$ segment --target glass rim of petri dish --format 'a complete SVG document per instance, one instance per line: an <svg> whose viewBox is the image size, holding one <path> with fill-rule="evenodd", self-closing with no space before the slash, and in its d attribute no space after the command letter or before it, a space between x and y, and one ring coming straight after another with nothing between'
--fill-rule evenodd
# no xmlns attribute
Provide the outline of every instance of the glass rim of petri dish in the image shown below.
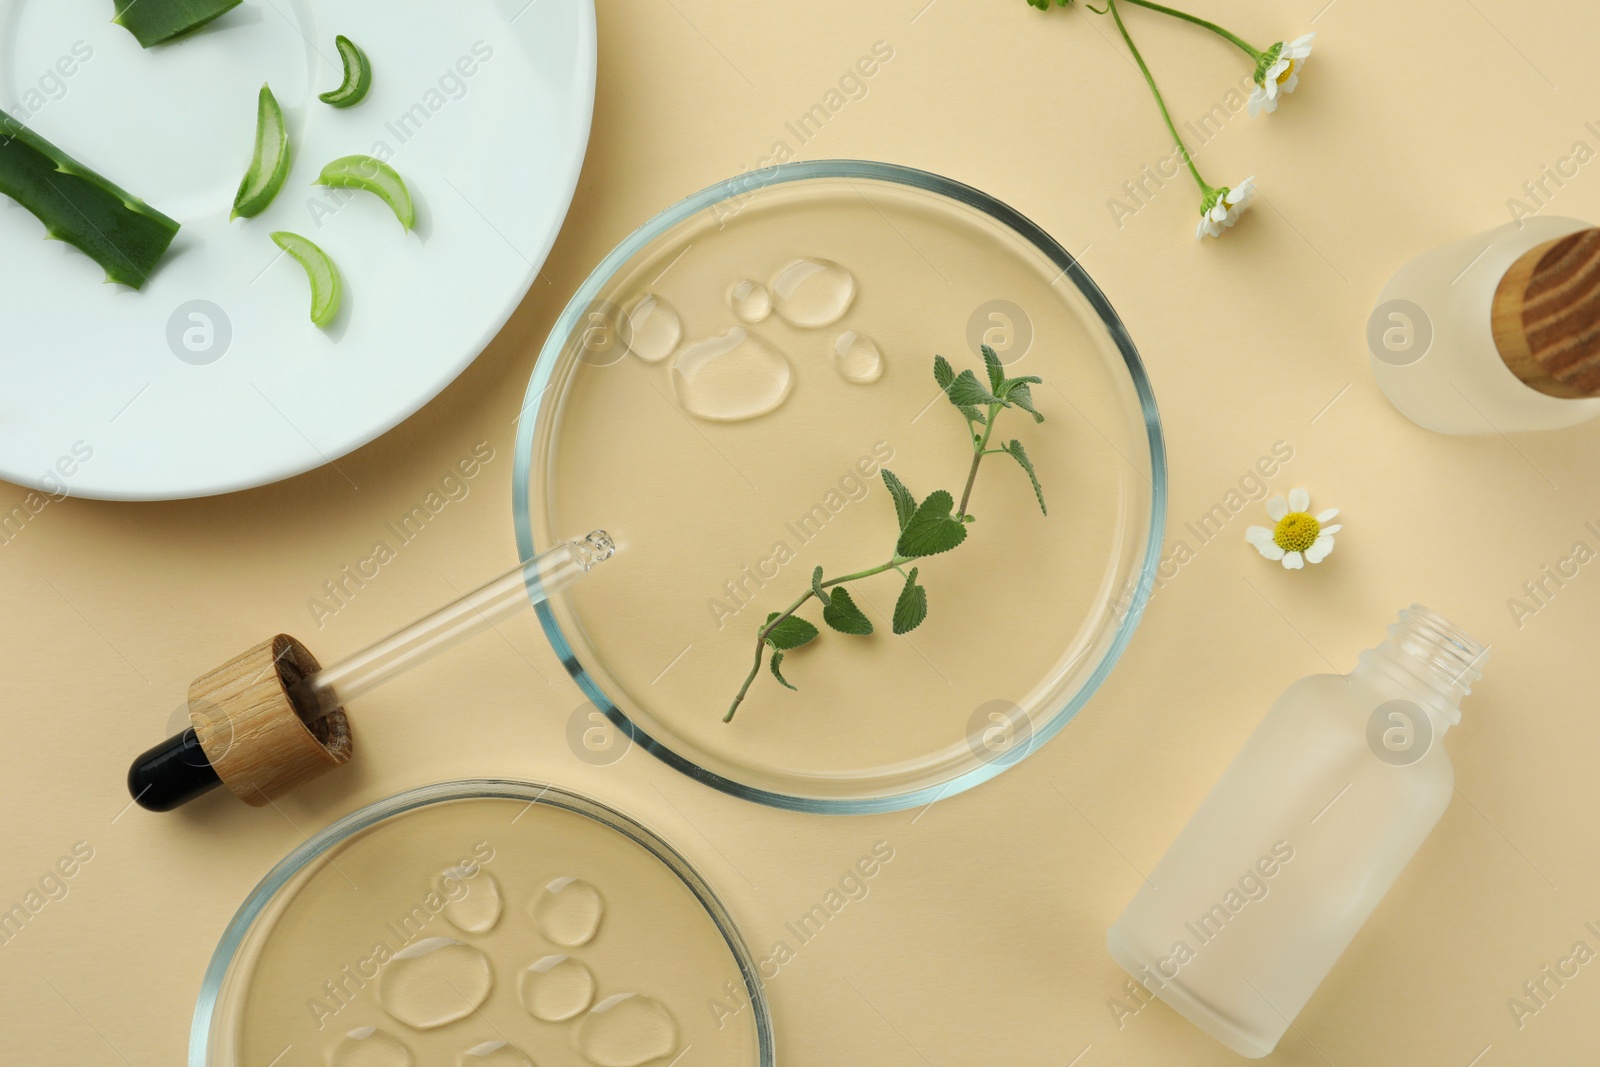
<svg viewBox="0 0 1600 1067"><path fill-rule="evenodd" d="M513 477L513 517L519 554L526 559L545 546L535 540L535 484L544 485L542 444L560 421L562 387L578 364L577 343L607 287L636 260L678 228L729 202L743 202L762 190L808 182L845 181L857 190L874 184L916 191L973 213L1016 238L1073 284L1071 292L1085 304L1119 357L1129 408L1125 430L1142 441L1144 452L1122 457L1148 482L1149 494L1136 502L1125 501L1123 519L1143 517L1134 533L1139 542L1114 589L1106 590L1099 603L1098 657L1072 672L1077 681L1038 722L1029 721L1025 741L1003 758L975 758L931 780L904 788L864 789L839 796L840 774L827 779L833 794L770 787L706 765L710 762L654 733L613 700L579 652L550 603L539 603L535 610L552 649L586 696L632 742L692 779L734 796L782 809L829 814L856 814L902 810L935 802L989 780L1033 753L1071 721L1103 683L1131 639L1153 590L1163 541L1168 492L1164 437L1151 383L1131 336L1104 294L1071 253L1041 227L1010 206L973 187L933 173L896 164L862 160L834 159L781 164L727 178L671 205L629 235L596 266L559 315L540 352L518 416Z"/></svg>
<svg viewBox="0 0 1600 1067"><path fill-rule="evenodd" d="M591 820L642 847L681 881L712 921L742 975L754 1022L758 1067L773 1067L777 1060L770 1011L757 964L724 903L690 861L664 839L628 815L583 794L528 780L497 778L457 779L415 787L369 804L331 823L285 856L254 887L229 921L207 966L192 1021L187 1062L190 1067L214 1067L233 1064L232 1052L216 1044L232 1040L231 1013L237 1010L242 984L247 984L250 968L246 955L262 932L259 923L272 917L285 889L294 886L316 861L342 843L386 821L430 805L463 800L503 799L550 806Z"/></svg>

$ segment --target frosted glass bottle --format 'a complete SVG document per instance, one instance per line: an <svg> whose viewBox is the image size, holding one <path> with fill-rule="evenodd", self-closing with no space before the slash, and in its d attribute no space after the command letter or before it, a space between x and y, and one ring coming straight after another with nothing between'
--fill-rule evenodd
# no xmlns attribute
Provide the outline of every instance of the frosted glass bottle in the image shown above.
<svg viewBox="0 0 1600 1067"><path fill-rule="evenodd" d="M1401 613L1385 642L1363 653L1350 674L1302 678L1281 695L1108 933L1109 953L1137 980L1204 1031L1245 1057L1268 1055L1441 816L1453 793L1453 770L1439 739L1460 717L1459 702L1477 676L1484 649L1442 617L1416 604Z"/></svg>
<svg viewBox="0 0 1600 1067"><path fill-rule="evenodd" d="M1448 434L1491 434L1562 428L1600 415L1600 399L1593 388L1569 389L1540 374L1520 333L1520 318L1506 319L1505 311L1518 310L1542 251L1554 241L1590 229L1590 224L1569 218L1535 217L1423 253L1401 268L1386 285L1368 322L1367 337L1371 367L1383 392L1402 413L1425 428ZM1573 312L1566 321L1574 333L1585 329L1595 294L1572 293L1582 306L1568 306L1560 294L1553 295L1558 310ZM1592 271L1594 263L1575 259L1571 265Z"/></svg>

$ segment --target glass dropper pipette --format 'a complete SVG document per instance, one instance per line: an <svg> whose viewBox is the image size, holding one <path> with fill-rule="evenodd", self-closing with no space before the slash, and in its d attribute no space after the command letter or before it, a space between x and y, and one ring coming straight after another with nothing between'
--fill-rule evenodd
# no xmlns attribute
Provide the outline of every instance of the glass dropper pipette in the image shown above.
<svg viewBox="0 0 1600 1067"><path fill-rule="evenodd" d="M369 691L503 620L567 588L613 554L616 545L605 531L595 530L583 538L562 543L518 565L479 588L354 653L288 684L286 694L300 720L310 726ZM161 811L171 810L216 787L222 780L192 726L139 756L130 769L127 783L134 798L144 808Z"/></svg>
<svg viewBox="0 0 1600 1067"><path fill-rule="evenodd" d="M597 564L611 556L616 547L605 531L596 530L581 539L563 543L515 567L490 582L359 651L321 669L289 688L290 697L305 720L312 722L468 638L570 586Z"/></svg>

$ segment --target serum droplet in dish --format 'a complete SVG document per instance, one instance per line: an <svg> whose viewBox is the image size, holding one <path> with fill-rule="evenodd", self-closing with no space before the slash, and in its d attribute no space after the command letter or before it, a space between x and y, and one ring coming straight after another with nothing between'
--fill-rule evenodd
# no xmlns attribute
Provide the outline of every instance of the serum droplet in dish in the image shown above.
<svg viewBox="0 0 1600 1067"><path fill-rule="evenodd" d="M532 911L535 927L552 943L566 947L576 947L586 944L595 936L604 914L604 902L598 890L588 882L572 877L562 877L549 882L532 903Z"/></svg>
<svg viewBox="0 0 1600 1067"><path fill-rule="evenodd" d="M852 304L857 290L855 278L846 268L830 260L818 258L801 258L793 261L778 271L771 281L774 308L784 320L795 326L811 328L827 326L840 320Z"/></svg>
<svg viewBox="0 0 1600 1067"><path fill-rule="evenodd" d="M747 279L734 283L727 292L727 303L729 307L740 320L748 324L755 324L764 321L772 312L772 300L768 290L759 283Z"/></svg>
<svg viewBox="0 0 1600 1067"><path fill-rule="evenodd" d="M409 1048L397 1038L383 1030L368 1026L349 1031L335 1046L329 1060L331 1067L414 1067L415 1061Z"/></svg>
<svg viewBox="0 0 1600 1067"><path fill-rule="evenodd" d="M672 354L682 337L682 323L677 311L663 299L651 293L646 293L632 305L622 323L623 338L630 351L647 362L660 362Z"/></svg>
<svg viewBox="0 0 1600 1067"><path fill-rule="evenodd" d="M598 1067L634 1067L675 1052L678 1042L676 1021L664 1005L653 999L636 993L623 993L608 998L595 1005L578 1024L577 1044L580 1055Z"/></svg>
<svg viewBox="0 0 1600 1067"><path fill-rule="evenodd" d="M577 1016L591 1005L595 989L595 980L591 971L581 962L565 955L550 955L537 960L522 973L520 991L525 1008L535 1018L550 1022L563 1021Z"/></svg>
<svg viewBox="0 0 1600 1067"><path fill-rule="evenodd" d="M464 867L453 867L446 870L441 879L441 889L447 901L443 909L445 918L463 932L475 934L484 933L494 928L504 908L497 880L486 871L478 870L475 875L469 875Z"/></svg>
<svg viewBox="0 0 1600 1067"><path fill-rule="evenodd" d="M488 997L493 981L489 959L476 948L450 938L434 937L420 940L395 954L381 972L378 989L378 1000L383 1009L399 1021L420 1030L434 1029L470 1015L480 1007Z"/></svg>
<svg viewBox="0 0 1600 1067"><path fill-rule="evenodd" d="M769 343L739 326L725 333L688 344L675 358L669 375L680 406L691 414L711 421L739 421L764 415L778 407L789 394L794 376L788 359Z"/></svg>
<svg viewBox="0 0 1600 1067"><path fill-rule="evenodd" d="M880 349L872 339L847 329L837 338L834 349L834 366L844 379L855 384L870 384L880 379L883 372L883 362Z"/></svg>

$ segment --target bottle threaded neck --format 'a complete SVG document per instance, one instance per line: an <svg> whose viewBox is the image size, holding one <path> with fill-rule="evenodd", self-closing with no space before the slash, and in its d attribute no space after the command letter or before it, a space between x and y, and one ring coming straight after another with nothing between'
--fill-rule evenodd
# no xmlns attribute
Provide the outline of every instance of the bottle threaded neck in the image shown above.
<svg viewBox="0 0 1600 1067"><path fill-rule="evenodd" d="M1390 626L1384 643L1362 655L1364 661L1370 656L1380 656L1389 666L1399 668L1443 697L1450 723L1459 722L1460 714L1457 705L1481 676L1481 667L1489 649L1446 618L1420 604L1414 604L1400 612L1398 621Z"/></svg>

